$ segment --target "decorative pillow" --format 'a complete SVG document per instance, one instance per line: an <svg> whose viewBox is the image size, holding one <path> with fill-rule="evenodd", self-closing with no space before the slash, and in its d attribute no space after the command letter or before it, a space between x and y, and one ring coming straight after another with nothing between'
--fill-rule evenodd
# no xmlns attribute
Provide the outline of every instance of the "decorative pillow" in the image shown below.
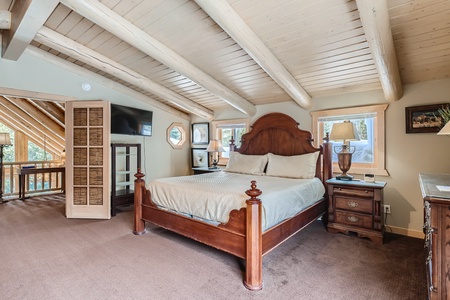
<svg viewBox="0 0 450 300"><path fill-rule="evenodd" d="M230 172L246 174L257 175L264 175L264 170L266 166L268 158L267 155L244 155L234 151L230 151L230 155L228 163L224 171Z"/></svg>
<svg viewBox="0 0 450 300"><path fill-rule="evenodd" d="M283 156L275 155L271 153L268 154L268 164L266 172L266 175L271 176L305 179L314 178L316 171L316 165L319 153L319 151L315 151L317 152L300 155L292 156Z"/></svg>

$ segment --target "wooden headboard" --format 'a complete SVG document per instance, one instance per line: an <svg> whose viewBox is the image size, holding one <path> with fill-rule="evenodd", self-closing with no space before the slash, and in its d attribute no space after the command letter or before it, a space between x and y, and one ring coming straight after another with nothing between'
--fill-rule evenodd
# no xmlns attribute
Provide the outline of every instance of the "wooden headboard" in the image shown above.
<svg viewBox="0 0 450 300"><path fill-rule="evenodd" d="M312 135L309 131L299 129L299 123L289 116L282 113L269 113L256 120L252 126L250 131L242 136L241 147L237 148L232 143L230 149L238 152L242 154L253 155L263 155L269 153L286 156L298 155L320 151L321 154L318 160L316 170L316 177L321 178L323 182L332 177L331 145L326 138L323 145L317 148L312 145L313 140Z"/></svg>

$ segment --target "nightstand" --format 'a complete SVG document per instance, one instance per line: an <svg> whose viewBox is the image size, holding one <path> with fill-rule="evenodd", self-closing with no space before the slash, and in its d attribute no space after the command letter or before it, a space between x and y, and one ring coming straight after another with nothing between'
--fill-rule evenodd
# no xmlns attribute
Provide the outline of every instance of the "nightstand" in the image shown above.
<svg viewBox="0 0 450 300"><path fill-rule="evenodd" d="M194 175L202 174L207 173L215 172L219 172L223 170L222 168L211 169L206 167L194 167L196 168L192 168Z"/></svg>
<svg viewBox="0 0 450 300"><path fill-rule="evenodd" d="M383 190L386 184L385 182L344 181L333 178L326 181L328 185L329 206L328 211L328 231L335 233L340 232L347 234L354 231L358 237L366 237L375 242L381 244L383 243L384 227L383 196Z"/></svg>

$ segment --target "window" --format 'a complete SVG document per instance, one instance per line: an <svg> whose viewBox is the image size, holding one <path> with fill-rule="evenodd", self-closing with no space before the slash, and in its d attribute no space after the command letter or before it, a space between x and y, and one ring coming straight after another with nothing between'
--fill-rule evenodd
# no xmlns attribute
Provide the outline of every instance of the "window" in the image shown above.
<svg viewBox="0 0 450 300"><path fill-rule="evenodd" d="M34 143L30 141L28 141L28 161L45 161L52 160L53 158L52 154L48 152L47 152L46 148L45 139L44 140L44 148L42 148L38 146Z"/></svg>
<svg viewBox="0 0 450 300"><path fill-rule="evenodd" d="M219 154L221 159L219 161L218 165L226 165L228 162L230 148L229 146L231 138L235 139L234 140L234 144L240 148L242 135L248 131L249 127L249 119L235 119L233 120L229 120L213 121L212 124L213 135L213 139L217 139L221 140L223 147L227 151Z"/></svg>
<svg viewBox="0 0 450 300"><path fill-rule="evenodd" d="M372 173L376 175L388 176L389 175L385 167L385 111L389 105L386 104L369 106L327 110L311 112L313 127L313 135L317 146L323 139L327 133L330 133L333 123L349 120L355 124L358 130L360 141L351 141L351 146L355 146L355 151L352 157L352 165L349 173L357 174ZM337 173L341 173L337 163L337 155L333 150L333 172ZM333 146L340 146L342 142L333 142Z"/></svg>
<svg viewBox="0 0 450 300"><path fill-rule="evenodd" d="M181 149L183 145L186 141L186 132L183 126L183 124L179 123L172 123L167 130L167 142L175 149Z"/></svg>

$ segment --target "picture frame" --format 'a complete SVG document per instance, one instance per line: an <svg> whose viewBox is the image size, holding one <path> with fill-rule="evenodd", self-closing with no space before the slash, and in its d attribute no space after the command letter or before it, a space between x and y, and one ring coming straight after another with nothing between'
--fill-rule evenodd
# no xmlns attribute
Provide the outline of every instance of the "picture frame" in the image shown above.
<svg viewBox="0 0 450 300"><path fill-rule="evenodd" d="M210 153L206 152L206 148L192 148L192 156L191 154L192 160L192 167L195 168L207 168L210 166L209 161L209 154Z"/></svg>
<svg viewBox="0 0 450 300"><path fill-rule="evenodd" d="M209 123L193 123L192 126L192 144L197 145L205 144L206 146L209 142Z"/></svg>
<svg viewBox="0 0 450 300"><path fill-rule="evenodd" d="M425 105L421 106L405 107L406 133L435 133L439 132L444 123L443 119L438 111L446 107L450 104L448 103L439 103L441 104Z"/></svg>

